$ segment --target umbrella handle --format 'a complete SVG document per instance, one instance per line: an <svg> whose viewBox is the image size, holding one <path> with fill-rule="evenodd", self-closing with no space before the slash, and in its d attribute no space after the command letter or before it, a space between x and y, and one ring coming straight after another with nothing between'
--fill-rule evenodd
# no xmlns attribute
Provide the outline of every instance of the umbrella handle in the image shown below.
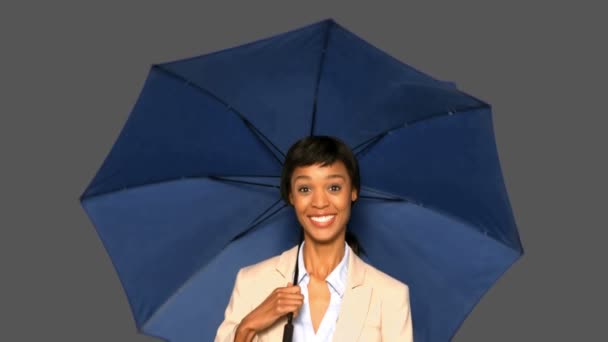
<svg viewBox="0 0 608 342"><path fill-rule="evenodd" d="M287 316L287 322L284 327L283 338L282 342L292 342L293 336L293 331L294 327L292 322L293 318L293 314L291 311ZM293 283L291 284L297 284L298 276L298 259L301 245L301 241L298 245L298 249L297 253L295 269Z"/></svg>
<svg viewBox="0 0 608 342"><path fill-rule="evenodd" d="M294 313L290 313L288 319L289 321L285 324L282 341L285 342L292 342L293 334L293 325L290 320L292 318L293 314Z"/></svg>

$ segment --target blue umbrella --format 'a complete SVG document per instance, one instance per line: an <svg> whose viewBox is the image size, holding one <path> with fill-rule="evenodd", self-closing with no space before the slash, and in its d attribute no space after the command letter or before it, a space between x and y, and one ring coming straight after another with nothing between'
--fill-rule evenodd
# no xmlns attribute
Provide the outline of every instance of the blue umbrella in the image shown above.
<svg viewBox="0 0 608 342"><path fill-rule="evenodd" d="M126 293L139 332L173 341L211 341L224 313L238 269L280 253L296 244L299 234L293 210L280 200L278 185L283 159L291 144L306 135L334 135L348 144L359 158L363 186L359 202L354 206L349 227L359 238L366 261L410 286L415 341L448 341L481 297L523 253L501 172L494 139L490 105L458 90L452 83L437 80L387 55L329 19L315 24L241 46L193 58L153 66L138 99L118 139L80 199L113 262Z"/></svg>

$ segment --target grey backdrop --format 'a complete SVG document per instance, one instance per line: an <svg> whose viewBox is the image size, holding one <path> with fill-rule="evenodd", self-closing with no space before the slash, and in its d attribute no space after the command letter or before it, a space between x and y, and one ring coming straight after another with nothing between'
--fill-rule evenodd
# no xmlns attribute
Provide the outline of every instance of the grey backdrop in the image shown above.
<svg viewBox="0 0 608 342"><path fill-rule="evenodd" d="M440 79L455 81L461 89L493 104L496 137L504 175L526 253L485 296L461 328L453 341L606 341L605 259L606 151L605 125L606 109L606 25L601 11L582 1L575 5L561 5L554 1L444 1L375 3L341 2L289 5L278 2L222 4L133 1L118 4L57 1L0 5L0 78L1 226L0 341L155 341L137 334L126 299L110 260L77 200L109 150L136 99L151 64L192 56L245 43L331 17L374 45L413 66Z"/></svg>

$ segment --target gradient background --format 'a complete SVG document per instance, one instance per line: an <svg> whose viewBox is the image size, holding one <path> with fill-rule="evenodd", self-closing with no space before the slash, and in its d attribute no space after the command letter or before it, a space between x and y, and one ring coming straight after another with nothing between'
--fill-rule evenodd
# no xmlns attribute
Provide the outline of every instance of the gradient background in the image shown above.
<svg viewBox="0 0 608 342"><path fill-rule="evenodd" d="M368 2L309 2L289 6L283 2L237 3L134 1L114 2L62 1L0 5L0 199L0 341L159 341L137 334L124 293L109 258L77 199L107 155L138 95L151 64L198 55L260 39L331 17L365 40L414 67L437 78L456 82L459 88L493 105L496 137L504 176L526 254L504 275L467 319L453 341L597 341L606 340L606 251L606 165L607 67L605 12L581 0L575 6L549 1L489 1Z"/></svg>

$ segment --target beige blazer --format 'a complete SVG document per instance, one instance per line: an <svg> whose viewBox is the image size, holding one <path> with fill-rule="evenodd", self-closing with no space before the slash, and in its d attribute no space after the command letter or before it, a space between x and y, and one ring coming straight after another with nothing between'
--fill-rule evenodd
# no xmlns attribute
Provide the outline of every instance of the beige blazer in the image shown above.
<svg viewBox="0 0 608 342"><path fill-rule="evenodd" d="M376 341L389 342L413 342L413 334L409 300L409 288L404 284L366 263L351 251L349 257L346 288L340 309L333 338L333 342L372 342ZM215 342L233 342L236 328L240 321L255 308L277 287L284 287L292 280L297 256L297 245L279 255L240 270L237 275L233 291L228 305L225 311L225 317L217 331ZM282 317L270 327L257 335L253 341L262 342L281 342L286 318Z"/></svg>

